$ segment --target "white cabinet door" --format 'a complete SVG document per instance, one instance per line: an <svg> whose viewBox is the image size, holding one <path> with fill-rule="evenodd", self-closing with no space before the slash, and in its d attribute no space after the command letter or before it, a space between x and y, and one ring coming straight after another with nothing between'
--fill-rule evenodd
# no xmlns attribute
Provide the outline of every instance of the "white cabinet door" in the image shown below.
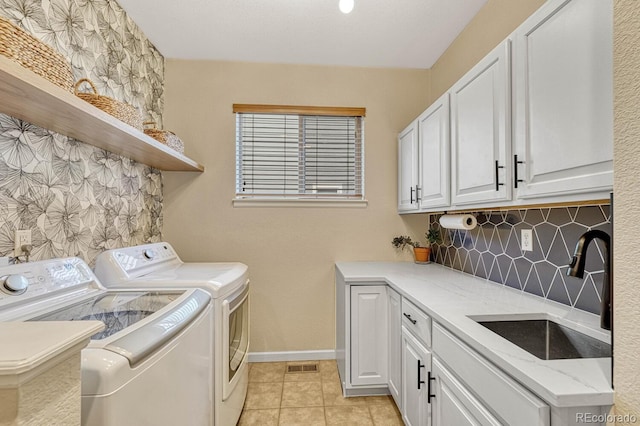
<svg viewBox="0 0 640 426"><path fill-rule="evenodd" d="M383 285L374 286L351 286L351 385L387 385L387 324L388 320L387 307L387 286Z"/></svg>
<svg viewBox="0 0 640 426"><path fill-rule="evenodd" d="M404 326L402 329L402 401L401 410L404 423L408 426L427 426L431 424L431 408L428 395L429 382L428 378L431 370L431 354Z"/></svg>
<svg viewBox="0 0 640 426"><path fill-rule="evenodd" d="M510 80L510 41L506 40L485 57L450 89L451 99L451 146L452 168L451 174L452 192L452 204L456 205L506 200L510 200L511 193Z"/></svg>
<svg viewBox="0 0 640 426"><path fill-rule="evenodd" d="M518 166L517 198L525 198L611 190L613 183L613 78L612 55L613 21L611 0L550 0L519 27L515 34L514 51L514 132L518 159L525 162Z"/></svg>
<svg viewBox="0 0 640 426"><path fill-rule="evenodd" d="M436 101L423 113L417 119L418 126L419 180L417 194L420 210L426 210L438 207L447 207L450 203L450 121L449 94L446 93Z"/></svg>
<svg viewBox="0 0 640 426"><path fill-rule="evenodd" d="M449 426L453 425L460 426L498 426L502 424L440 363L438 359L433 357L433 375L435 379L433 386L435 394L435 398L432 411L432 420L434 426Z"/></svg>
<svg viewBox="0 0 640 426"><path fill-rule="evenodd" d="M400 133L398 137L398 212L416 211L419 207L416 196L416 187L418 184L418 131L417 120L414 120L411 124Z"/></svg>
<svg viewBox="0 0 640 426"><path fill-rule="evenodd" d="M401 399L402 367L402 341L401 334L402 330L401 311L401 297L397 292L390 288L387 289L388 295L388 384L389 390L398 407L402 407Z"/></svg>

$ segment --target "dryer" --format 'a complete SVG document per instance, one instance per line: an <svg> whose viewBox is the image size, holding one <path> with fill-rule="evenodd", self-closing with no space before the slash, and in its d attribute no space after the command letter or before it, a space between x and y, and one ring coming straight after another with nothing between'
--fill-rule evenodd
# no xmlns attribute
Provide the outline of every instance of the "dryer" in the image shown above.
<svg viewBox="0 0 640 426"><path fill-rule="evenodd" d="M239 419L246 396L248 383L249 315L250 289L247 266L238 262L184 263L169 243L163 242L105 251L96 258L95 273L106 287L113 289L140 287L172 289L197 288L207 291L212 298L214 309L214 322L212 355L213 379L213 402L214 424L218 426L235 425Z"/></svg>

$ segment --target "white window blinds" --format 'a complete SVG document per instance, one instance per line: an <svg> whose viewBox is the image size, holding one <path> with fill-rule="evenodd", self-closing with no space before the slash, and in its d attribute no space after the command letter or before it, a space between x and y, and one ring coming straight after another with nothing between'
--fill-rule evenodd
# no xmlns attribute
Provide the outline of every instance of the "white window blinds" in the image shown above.
<svg viewBox="0 0 640 426"><path fill-rule="evenodd" d="M363 199L363 133L364 109L340 108L245 106L233 105L236 116L236 198L281 198L298 199L321 198Z"/></svg>

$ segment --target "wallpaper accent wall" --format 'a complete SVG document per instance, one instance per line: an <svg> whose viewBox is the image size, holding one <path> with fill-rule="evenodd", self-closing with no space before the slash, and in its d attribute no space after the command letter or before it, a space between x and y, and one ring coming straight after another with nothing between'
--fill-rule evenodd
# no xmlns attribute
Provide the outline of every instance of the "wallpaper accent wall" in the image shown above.
<svg viewBox="0 0 640 426"><path fill-rule="evenodd" d="M600 229L612 236L612 229L609 205L575 207L478 212L474 213L479 225L471 231L445 229L440 227L438 220L441 215L430 215L430 226L441 230L442 242L433 247L432 257L434 261L452 268L593 313L599 313L604 269L604 246L598 239L588 247L584 280L568 276L566 272L579 237L589 229ZM521 251L521 233L522 229L533 229L533 251Z"/></svg>
<svg viewBox="0 0 640 426"><path fill-rule="evenodd" d="M33 245L32 260L66 256L79 256L91 264L102 250L161 240L163 195L161 171L0 113L0 256L12 255L15 229L31 229ZM99 93L139 107L146 119L156 121L161 129L163 102L164 58L114 0L0 0L0 14L62 53L71 63L75 79L90 78L97 86Z"/></svg>

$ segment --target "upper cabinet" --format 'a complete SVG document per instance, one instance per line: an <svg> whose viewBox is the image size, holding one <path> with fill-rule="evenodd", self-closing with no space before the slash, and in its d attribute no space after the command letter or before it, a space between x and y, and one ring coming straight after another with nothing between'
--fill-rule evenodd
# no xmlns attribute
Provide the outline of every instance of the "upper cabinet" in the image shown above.
<svg viewBox="0 0 640 426"><path fill-rule="evenodd" d="M612 3L608 0L554 0L548 2L516 30L514 38L514 128L516 161L523 161L517 165L517 197L526 198L611 190L613 183L613 67L612 63L613 29Z"/></svg>
<svg viewBox="0 0 640 426"><path fill-rule="evenodd" d="M12 61L0 55L0 112L24 120L42 127L74 138L83 142L162 170L173 171L204 171L204 166L148 136L141 131L119 120Z"/></svg>
<svg viewBox="0 0 640 426"><path fill-rule="evenodd" d="M418 178L418 133L417 120L414 120L411 124L400 133L398 137L398 212L410 212L417 211L419 207L417 202L416 193Z"/></svg>
<svg viewBox="0 0 640 426"><path fill-rule="evenodd" d="M510 44L508 39L492 51L450 89L451 99L451 147L452 169L451 177L452 193L452 204L458 205L511 199L511 189L510 168L507 163L510 156Z"/></svg>
<svg viewBox="0 0 640 426"><path fill-rule="evenodd" d="M448 206L450 202L450 149L450 115L449 94L447 93L434 103L406 128L398 137L399 151L399 165L398 210L402 212L415 212Z"/></svg>
<svg viewBox="0 0 640 426"><path fill-rule="evenodd" d="M447 93L433 103L417 120L418 132L419 169L418 199L420 210L448 206L450 202L450 113L449 94Z"/></svg>
<svg viewBox="0 0 640 426"><path fill-rule="evenodd" d="M418 154L406 150L399 164L399 176L409 202L398 212L405 213L608 199L613 186L613 70L612 62L613 34L612 0L549 0L511 35L454 84L445 97L439 99L412 123L412 142L417 137ZM415 176L417 166L418 174L409 185L407 175ZM412 155L419 155L419 160L407 160ZM444 106L449 95L450 109Z"/></svg>

